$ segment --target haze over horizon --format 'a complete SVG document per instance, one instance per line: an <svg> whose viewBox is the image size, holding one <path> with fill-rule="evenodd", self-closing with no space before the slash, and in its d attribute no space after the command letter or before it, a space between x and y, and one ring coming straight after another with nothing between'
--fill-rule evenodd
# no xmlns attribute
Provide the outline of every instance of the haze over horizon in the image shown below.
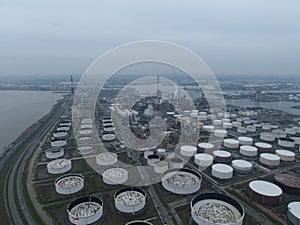
<svg viewBox="0 0 300 225"><path fill-rule="evenodd" d="M6 76L39 75L45 76L49 75L72 74L81 75L92 62L99 56L112 48L124 43L143 40L161 40L174 42L190 49L202 57L216 75L236 75L288 76L297 77L300 73L300 65L298 61L300 57L300 13L299 15L300 2L296 0L247 0L243 1L233 0L222 1L218 0L202 1L196 0L182 1L178 0L156 1L145 0L117 1L102 2L94 0L89 1L69 0L55 2L48 0L43 1L31 0L25 1L5 0L0 2L0 12L3 18L0 23L0 33L1 37L0 46L0 77Z"/></svg>

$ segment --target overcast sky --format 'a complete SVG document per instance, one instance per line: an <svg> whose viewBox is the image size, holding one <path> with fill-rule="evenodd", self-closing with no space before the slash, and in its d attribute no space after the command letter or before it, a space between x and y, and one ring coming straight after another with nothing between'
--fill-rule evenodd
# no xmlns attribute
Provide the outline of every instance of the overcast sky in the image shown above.
<svg viewBox="0 0 300 225"><path fill-rule="evenodd" d="M300 0L197 0L193 1L187 0L71 0L0 0L0 76L15 75L57 75L82 74L91 62L103 53L121 44L138 40L151 39L170 41L187 47L202 57L216 74L293 75L300 75Z"/></svg>

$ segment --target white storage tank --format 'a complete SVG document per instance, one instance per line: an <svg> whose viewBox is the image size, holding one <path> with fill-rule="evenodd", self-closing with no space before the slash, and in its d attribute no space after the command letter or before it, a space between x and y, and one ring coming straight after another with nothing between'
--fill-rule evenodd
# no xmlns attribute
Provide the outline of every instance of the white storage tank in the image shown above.
<svg viewBox="0 0 300 225"><path fill-rule="evenodd" d="M154 164L160 161L160 156L155 154L151 154L153 155L148 155L147 160L148 165L150 166L154 166Z"/></svg>
<svg viewBox="0 0 300 225"><path fill-rule="evenodd" d="M240 153L245 156L249 156L252 157L256 156L258 151L256 147L248 145L243 145L245 146L240 146Z"/></svg>
<svg viewBox="0 0 300 225"><path fill-rule="evenodd" d="M253 168L253 167L251 163L245 160L233 160L231 164L231 165L236 173L247 174L251 173Z"/></svg>
<svg viewBox="0 0 300 225"><path fill-rule="evenodd" d="M67 208L67 212L69 217L69 221L73 224L80 225L85 225L94 223L100 219L102 217L103 213L103 203L101 199L97 197L93 196L89 196L85 197L82 197L71 202Z"/></svg>
<svg viewBox="0 0 300 225"><path fill-rule="evenodd" d="M230 152L222 150L218 150L213 152L214 160L215 162L222 163L227 163L231 162L232 158L232 154Z"/></svg>
<svg viewBox="0 0 300 225"><path fill-rule="evenodd" d="M59 174L67 172L70 170L71 170L72 166L71 160L65 159L57 159L52 161L47 164L47 170L49 174Z"/></svg>
<svg viewBox="0 0 300 225"><path fill-rule="evenodd" d="M124 183L128 180L128 172L126 169L118 167L113 167L115 168L111 168L104 171L102 176L104 184L105 183L111 185L123 184Z"/></svg>
<svg viewBox="0 0 300 225"><path fill-rule="evenodd" d="M91 135L93 131L92 129L80 129L79 132L80 135Z"/></svg>
<svg viewBox="0 0 300 225"><path fill-rule="evenodd" d="M278 157L279 156L281 161L286 161L288 162L295 161L295 153L291 151L285 150L278 149L280 150L276 150L275 153Z"/></svg>
<svg viewBox="0 0 300 225"><path fill-rule="evenodd" d="M295 141L295 144L300 145L300 137L289 137Z"/></svg>
<svg viewBox="0 0 300 225"><path fill-rule="evenodd" d="M224 124L223 122L223 128L228 129L229 129L233 128L233 124L229 122L225 122Z"/></svg>
<svg viewBox="0 0 300 225"><path fill-rule="evenodd" d="M77 153L83 155L91 154L93 151L93 146L89 145L80 145L82 146L78 146L77 149Z"/></svg>
<svg viewBox="0 0 300 225"><path fill-rule="evenodd" d="M67 143L67 141L63 139L58 139L51 141L51 147L62 147L66 145Z"/></svg>
<svg viewBox="0 0 300 225"><path fill-rule="evenodd" d="M105 142L109 142L115 140L116 138L115 134L106 134L102 135L102 140Z"/></svg>
<svg viewBox="0 0 300 225"><path fill-rule="evenodd" d="M225 130L220 130L218 129L214 131L214 136L217 137L223 138L227 136L227 131Z"/></svg>
<svg viewBox="0 0 300 225"><path fill-rule="evenodd" d="M241 126L237 128L237 132L242 134L246 134L247 133L247 129L248 128L244 127Z"/></svg>
<svg viewBox="0 0 300 225"><path fill-rule="evenodd" d="M60 126L55 129L58 131L59 132L60 131L67 132L71 129L70 128L69 126Z"/></svg>
<svg viewBox="0 0 300 225"><path fill-rule="evenodd" d="M288 219L291 223L293 225L299 225L300 223L300 203L299 201L297 202L291 202L288 204L287 211L287 215Z"/></svg>
<svg viewBox="0 0 300 225"><path fill-rule="evenodd" d="M285 132L284 131L280 129L277 129L272 131L274 137L278 139L279 138L285 138L287 136Z"/></svg>
<svg viewBox="0 0 300 225"><path fill-rule="evenodd" d="M233 127L237 128L242 126L242 123L241 122L233 121L232 123Z"/></svg>
<svg viewBox="0 0 300 225"><path fill-rule="evenodd" d="M215 128L214 126L209 125L205 125L201 128L205 131L208 132L213 132Z"/></svg>
<svg viewBox="0 0 300 225"><path fill-rule="evenodd" d="M253 138L249 137L238 137L239 144L242 145L252 145L253 143Z"/></svg>
<svg viewBox="0 0 300 225"><path fill-rule="evenodd" d="M212 170L211 172L212 176L216 177L216 178L224 180L225 179L231 179L233 175L233 168L226 164L218 163L213 165L212 166Z"/></svg>
<svg viewBox="0 0 300 225"><path fill-rule="evenodd" d="M262 132L260 135L260 139L264 141L268 141L271 142L275 140L275 138L273 134L274 133L268 132Z"/></svg>
<svg viewBox="0 0 300 225"><path fill-rule="evenodd" d="M185 145L186 146L181 146L180 151L181 155L188 157L190 157L194 156L197 152L197 148L195 146Z"/></svg>
<svg viewBox="0 0 300 225"><path fill-rule="evenodd" d="M279 166L280 164L280 157L274 154L268 153L264 153L260 154L260 162L265 165L270 166Z"/></svg>
<svg viewBox="0 0 300 225"><path fill-rule="evenodd" d="M101 166L107 166L112 165L116 163L117 163L118 159L118 157L116 153L106 152L102 153L101 153L96 156L96 163Z"/></svg>
<svg viewBox="0 0 300 225"><path fill-rule="evenodd" d="M248 132L256 132L256 126L252 125L247 125L246 129L247 129Z"/></svg>
<svg viewBox="0 0 300 225"><path fill-rule="evenodd" d="M296 133L296 131L292 128L286 128L285 131L286 134L291 135L295 135Z"/></svg>
<svg viewBox="0 0 300 225"><path fill-rule="evenodd" d="M257 147L259 153L272 153L274 152L272 147L273 146L267 143L261 142L256 142L255 145L255 147Z"/></svg>
<svg viewBox="0 0 300 225"><path fill-rule="evenodd" d="M225 195L214 193L206 193L195 196L191 202L191 215L195 223L199 225L243 225L243 221L245 216L245 212L241 205L233 199Z"/></svg>
<svg viewBox="0 0 300 225"><path fill-rule="evenodd" d="M213 120L213 125L218 126L222 126L222 120Z"/></svg>
<svg viewBox="0 0 300 225"><path fill-rule="evenodd" d="M47 159L52 159L50 160L60 158L64 156L64 149L59 147L57 148L52 148L48 149L45 151L45 155Z"/></svg>
<svg viewBox="0 0 300 225"><path fill-rule="evenodd" d="M200 189L202 180L202 176L197 172L193 170L183 168L179 170L175 169L168 170L163 174L162 175L162 185L166 190L176 194L180 194L184 195L191 194L196 192Z"/></svg>
<svg viewBox="0 0 300 225"><path fill-rule="evenodd" d="M133 214L141 210L145 207L146 203L146 194L142 189L134 187L126 187L114 193L114 198L115 208L119 211L125 213L129 213Z"/></svg>
<svg viewBox="0 0 300 225"><path fill-rule="evenodd" d="M179 158L175 157L173 158L171 158L170 161L170 169L176 169L176 168L178 169L183 168L184 164L183 160Z"/></svg>
<svg viewBox="0 0 300 225"><path fill-rule="evenodd" d="M54 183L56 192L60 194L67 195L71 194L76 193L83 189L84 185L84 178L82 175L78 174L66 174L56 179Z"/></svg>
<svg viewBox="0 0 300 225"><path fill-rule="evenodd" d="M230 149L235 149L239 147L239 141L235 139L224 139L223 144L224 146Z"/></svg>
<svg viewBox="0 0 300 225"><path fill-rule="evenodd" d="M69 134L65 131L57 131L53 133L53 137L56 138L64 138Z"/></svg>
<svg viewBox="0 0 300 225"><path fill-rule="evenodd" d="M92 124L93 122L94 121L90 118L84 118L83 120L82 118L81 124Z"/></svg>
<svg viewBox="0 0 300 225"><path fill-rule="evenodd" d="M279 138L278 141L278 145L284 147L288 148L292 148L295 147L295 140L294 140L290 138Z"/></svg>
<svg viewBox="0 0 300 225"><path fill-rule="evenodd" d="M93 125L91 124L82 124L81 126L80 124L80 129L92 129L93 127Z"/></svg>
<svg viewBox="0 0 300 225"><path fill-rule="evenodd" d="M160 161L154 164L154 170L155 172L160 174L163 173L168 170L168 166L169 166L167 161Z"/></svg>
<svg viewBox="0 0 300 225"><path fill-rule="evenodd" d="M211 166L213 163L213 156L210 155L205 153L199 153L194 156L194 163L198 165L201 168L205 168Z"/></svg>
<svg viewBox="0 0 300 225"><path fill-rule="evenodd" d="M203 153L206 152L211 152L213 151L215 147L214 144L213 144L206 142L202 142L198 144L198 148L199 152Z"/></svg>

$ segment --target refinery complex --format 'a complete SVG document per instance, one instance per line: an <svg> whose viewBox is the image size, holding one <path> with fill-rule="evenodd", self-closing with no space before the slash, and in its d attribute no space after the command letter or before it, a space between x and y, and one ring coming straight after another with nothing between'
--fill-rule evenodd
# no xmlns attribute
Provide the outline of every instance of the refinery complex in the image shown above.
<svg viewBox="0 0 300 225"><path fill-rule="evenodd" d="M212 111L202 93L194 102L196 107L192 110L177 111L172 104L176 104L176 96L170 97L174 102L163 101L163 93L140 99L131 110L120 109L114 98L119 87L114 88L110 87L112 91L107 90L99 95L94 116L87 113L84 117L76 115L76 109L72 108L72 95L66 95L63 101L64 106L43 137L37 149L32 155L28 168L30 175L27 187L31 189L30 197L38 216L43 221L47 220L53 224L61 224L146 225L174 224L183 225L252 225L261 224L266 225L279 224L300 225L300 155L299 151L300 139L300 117L283 111L260 107L243 107L231 104L226 104L226 111ZM166 124L164 137L158 146L136 150L126 146L117 124L116 117L112 112L128 117L128 123L134 139L145 140L151 135L150 120L160 116ZM180 135L188 135L190 130L198 135L197 142L180 142ZM74 124L74 116L79 122Z"/></svg>

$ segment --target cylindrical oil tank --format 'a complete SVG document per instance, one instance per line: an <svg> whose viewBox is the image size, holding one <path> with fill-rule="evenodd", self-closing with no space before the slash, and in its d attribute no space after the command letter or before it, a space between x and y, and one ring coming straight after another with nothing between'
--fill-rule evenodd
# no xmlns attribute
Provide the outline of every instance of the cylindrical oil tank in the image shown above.
<svg viewBox="0 0 300 225"><path fill-rule="evenodd" d="M272 130L273 136L278 139L279 138L285 138L287 136L285 132L284 131L280 129L275 129L277 130Z"/></svg>
<svg viewBox="0 0 300 225"><path fill-rule="evenodd" d="M214 149L215 148L214 144L213 144L206 142L202 142L197 145L198 149L199 152L201 153L208 152L206 153L211 153Z"/></svg>
<svg viewBox="0 0 300 225"><path fill-rule="evenodd" d="M114 199L115 207L118 211L125 213L129 213L133 214L141 210L145 207L146 203L146 193L141 188L131 187L126 187L122 189L117 191L114 195Z"/></svg>
<svg viewBox="0 0 300 225"><path fill-rule="evenodd" d="M253 168L253 167L251 163L245 160L233 160L231 164L231 165L236 173L247 174L251 173Z"/></svg>
<svg viewBox="0 0 300 225"><path fill-rule="evenodd" d="M91 145L80 145L82 146L78 146L77 149L77 153L83 155L91 154L93 151L93 146Z"/></svg>
<svg viewBox="0 0 300 225"><path fill-rule="evenodd" d="M239 146L239 141L235 139L231 139L227 138L229 139L224 139L223 143L224 147L231 149L237 149Z"/></svg>
<svg viewBox="0 0 300 225"><path fill-rule="evenodd" d="M275 140L275 138L273 134L274 133L268 132L263 132L260 134L260 138L261 140L271 142Z"/></svg>
<svg viewBox="0 0 300 225"><path fill-rule="evenodd" d="M50 160L60 158L64 156L64 149L59 147L57 148L52 148L48 149L45 151L45 155L47 159L52 159Z"/></svg>
<svg viewBox="0 0 300 225"><path fill-rule="evenodd" d="M212 165L212 170L211 172L212 176L213 176L219 179L225 180L226 179L231 179L233 175L233 168L230 166L226 164L219 163L217 164Z"/></svg>
<svg viewBox="0 0 300 225"><path fill-rule="evenodd" d="M243 225L243 221L245 216L245 212L242 206L238 202L231 198L225 195L214 193L204 193L206 194L201 194L194 197L191 202L191 215L195 223L199 225Z"/></svg>
<svg viewBox="0 0 300 225"><path fill-rule="evenodd" d="M198 165L201 168L203 168L211 166L213 163L213 156L209 154L203 153L199 153L194 156L194 163Z"/></svg>
<svg viewBox="0 0 300 225"><path fill-rule="evenodd" d="M233 121L232 123L233 127L237 128L242 126L241 122Z"/></svg>
<svg viewBox="0 0 300 225"><path fill-rule="evenodd" d="M233 128L233 124L229 122L225 122L224 124L223 122L223 128L228 129L229 129Z"/></svg>
<svg viewBox="0 0 300 225"><path fill-rule="evenodd" d="M66 145L67 143L67 141L63 139L56 139L50 142L52 148L53 147L62 147Z"/></svg>
<svg viewBox="0 0 300 225"><path fill-rule="evenodd" d="M105 142L109 142L115 140L116 138L115 134L106 134L102 135L102 140Z"/></svg>
<svg viewBox="0 0 300 225"><path fill-rule="evenodd" d="M266 143L262 142L257 142L256 141L255 146L258 150L259 153L273 153L274 151L271 144Z"/></svg>
<svg viewBox="0 0 300 225"><path fill-rule="evenodd" d="M252 157L256 156L258 151L256 147L248 145L243 145L245 146L240 146L240 153L245 156L249 156Z"/></svg>
<svg viewBox="0 0 300 225"><path fill-rule="evenodd" d="M160 156L156 154L151 154L153 155L148 155L147 158L147 162L149 166L154 166L154 164L160 161Z"/></svg>
<svg viewBox="0 0 300 225"><path fill-rule="evenodd" d="M253 138L249 137L238 137L239 144L242 145L252 145L253 143Z"/></svg>
<svg viewBox="0 0 300 225"><path fill-rule="evenodd" d="M247 129L248 132L256 132L256 126L252 125L247 125L246 129Z"/></svg>
<svg viewBox="0 0 300 225"><path fill-rule="evenodd" d="M167 161L160 161L154 164L154 170L155 172L160 174L163 173L168 170L169 165Z"/></svg>
<svg viewBox="0 0 300 225"><path fill-rule="evenodd" d="M245 127L239 126L241 127L237 127L237 132L242 134L246 134L247 132L247 128Z"/></svg>
<svg viewBox="0 0 300 225"><path fill-rule="evenodd" d="M278 141L278 145L284 147L288 148L292 148L295 147L295 140L294 140L290 138L279 138Z"/></svg>
<svg viewBox="0 0 300 225"><path fill-rule="evenodd" d="M232 161L232 154L230 152L222 150L218 150L213 152L214 160L217 163L228 163Z"/></svg>
<svg viewBox="0 0 300 225"><path fill-rule="evenodd" d="M83 189L84 185L84 178L82 175L78 174L66 174L56 179L54 183L56 192L60 194L67 195L71 194L76 193Z"/></svg>
<svg viewBox="0 0 300 225"><path fill-rule="evenodd" d="M296 131L292 128L286 128L285 131L286 134L289 135L295 135L296 133Z"/></svg>
<svg viewBox="0 0 300 225"><path fill-rule="evenodd" d="M216 126L222 126L222 120L213 120L213 125Z"/></svg>
<svg viewBox="0 0 300 225"><path fill-rule="evenodd" d="M280 150L276 150L275 153L275 154L279 156L281 161L285 161L288 162L295 161L295 153L291 151L285 150L278 149Z"/></svg>
<svg viewBox="0 0 300 225"><path fill-rule="evenodd" d="M296 195L300 195L300 177L296 176L297 175L285 174L276 174L274 177L274 183L281 187L284 192L288 194Z"/></svg>
<svg viewBox="0 0 300 225"><path fill-rule="evenodd" d="M274 154L270 153L264 153L260 154L260 162L265 165L270 166L279 166L280 164L280 157Z"/></svg>
<svg viewBox="0 0 300 225"><path fill-rule="evenodd" d="M123 184L124 183L128 180L128 172L126 169L118 167L113 167L115 168L110 168L104 171L102 175L103 181L105 183L111 185Z"/></svg>
<svg viewBox="0 0 300 225"><path fill-rule="evenodd" d="M205 125L201 128L205 131L208 132L213 132L215 128L214 126L209 125Z"/></svg>
<svg viewBox="0 0 300 225"><path fill-rule="evenodd" d="M71 160L65 159L57 159L52 161L47 164L47 170L49 174L59 174L67 172L70 170L71 170L72 166Z"/></svg>
<svg viewBox="0 0 300 225"><path fill-rule="evenodd" d="M69 134L65 131L57 131L53 133L53 137L56 138L64 138Z"/></svg>
<svg viewBox="0 0 300 225"><path fill-rule="evenodd" d="M175 158L171 158L170 161L170 169L176 169L176 168L178 169L183 168L184 164L183 160L177 157L173 157Z"/></svg>
<svg viewBox="0 0 300 225"><path fill-rule="evenodd" d="M200 189L202 180L202 176L197 172L193 170L183 168L179 170L175 169L173 169L169 170L162 174L162 185L166 190L176 194L183 194L181 195L191 194L196 192Z"/></svg>
<svg viewBox="0 0 300 225"><path fill-rule="evenodd" d="M102 153L101 153L96 156L96 163L101 166L107 166L112 165L116 163L117 163L118 159L118 157L116 153L106 152Z"/></svg>
<svg viewBox="0 0 300 225"><path fill-rule="evenodd" d="M250 181L247 191L247 193L253 200L266 205L278 205L280 202L280 198L282 194L282 189L278 186L270 182L261 180Z"/></svg>
<svg viewBox="0 0 300 225"><path fill-rule="evenodd" d="M296 202L292 202L288 204L287 215L288 219L291 223L293 225L299 225L300 223L300 201Z"/></svg>
<svg viewBox="0 0 300 225"><path fill-rule="evenodd" d="M186 146L181 146L180 151L181 155L185 156L190 157L194 156L197 152L197 148L195 146L185 145Z"/></svg>
<svg viewBox="0 0 300 225"><path fill-rule="evenodd" d="M85 225L94 223L97 221L102 217L103 213L103 203L101 199L97 197L93 196L89 196L85 197L82 197L78 199L75 200L69 204L67 208L67 212L69 217L69 221L73 224L80 225Z"/></svg>
<svg viewBox="0 0 300 225"><path fill-rule="evenodd" d="M136 220L129 222L124 225L153 225L153 224L147 221L139 220Z"/></svg>
<svg viewBox="0 0 300 225"><path fill-rule="evenodd" d="M220 130L218 129L214 131L214 136L217 137L223 138L226 137L228 132L225 130Z"/></svg>

